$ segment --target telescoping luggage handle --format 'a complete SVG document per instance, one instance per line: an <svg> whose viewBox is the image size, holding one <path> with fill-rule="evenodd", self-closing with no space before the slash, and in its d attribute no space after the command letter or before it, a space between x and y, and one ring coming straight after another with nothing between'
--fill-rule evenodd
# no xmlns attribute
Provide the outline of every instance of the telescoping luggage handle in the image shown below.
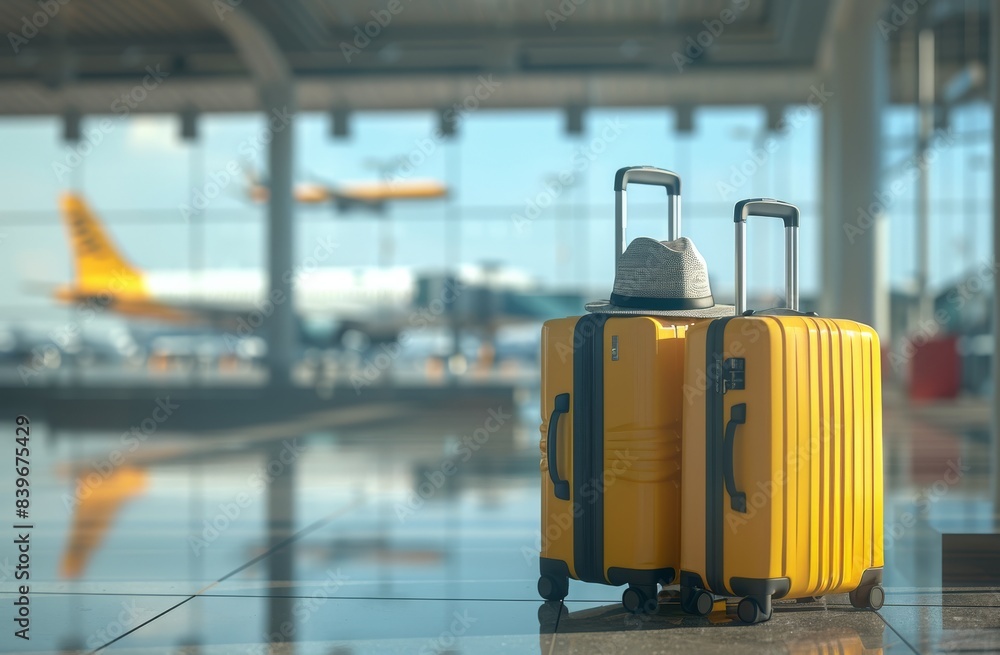
<svg viewBox="0 0 1000 655"><path fill-rule="evenodd" d="M680 205L681 183L680 178L676 173L650 166L633 166L619 169L616 173L615 180L616 204L615 260L616 269L620 257L626 246L627 208L627 187L629 183L665 187L668 198L668 228L667 241L679 238L681 230L681 212Z"/></svg>
<svg viewBox="0 0 1000 655"><path fill-rule="evenodd" d="M785 228L785 288L786 308L797 312L799 307L798 267L798 239L799 211L797 207L791 204L773 199L760 198L739 201L735 206L734 217L736 225L736 316L743 315L747 308L746 263L746 221L749 216L757 216L779 218L783 220Z"/></svg>

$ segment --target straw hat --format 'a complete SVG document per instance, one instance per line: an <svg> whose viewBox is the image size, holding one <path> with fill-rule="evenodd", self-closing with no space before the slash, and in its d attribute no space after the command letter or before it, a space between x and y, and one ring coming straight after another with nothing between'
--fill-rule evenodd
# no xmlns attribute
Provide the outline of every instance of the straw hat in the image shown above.
<svg viewBox="0 0 1000 655"><path fill-rule="evenodd" d="M588 312L624 315L648 315L699 318L712 318L735 315L734 305L717 305L711 292L706 262L691 240L685 237L663 242L640 236L631 242L618 260L613 290L609 300L588 303L584 306Z"/></svg>

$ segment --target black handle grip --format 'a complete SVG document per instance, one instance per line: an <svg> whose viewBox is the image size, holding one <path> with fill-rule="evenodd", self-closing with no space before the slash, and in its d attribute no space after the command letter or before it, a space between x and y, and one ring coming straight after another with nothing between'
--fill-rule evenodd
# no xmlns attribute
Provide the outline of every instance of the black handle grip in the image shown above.
<svg viewBox="0 0 1000 655"><path fill-rule="evenodd" d="M759 198L739 201L735 206L734 217L734 222L745 222L750 215L777 218L782 219L786 228L799 226L799 210L795 205L773 199Z"/></svg>
<svg viewBox="0 0 1000 655"><path fill-rule="evenodd" d="M737 427L746 421L746 403L732 405L730 419L727 424L725 438L724 476L726 489L731 498L731 508L737 512L747 513L746 496L744 492L737 491L736 487L734 467L734 445Z"/></svg>
<svg viewBox="0 0 1000 655"><path fill-rule="evenodd" d="M560 479L558 473L557 442L558 422L561 415L569 412L570 394L564 393L554 396L554 408L551 414L547 434L547 450L548 472L553 485L556 498L566 500L570 500L570 491L568 481Z"/></svg>
<svg viewBox="0 0 1000 655"><path fill-rule="evenodd" d="M673 172L651 166L631 166L619 169L615 176L615 191L624 191L630 182L644 185L661 186L665 187L668 195L681 195L681 181L679 176Z"/></svg>

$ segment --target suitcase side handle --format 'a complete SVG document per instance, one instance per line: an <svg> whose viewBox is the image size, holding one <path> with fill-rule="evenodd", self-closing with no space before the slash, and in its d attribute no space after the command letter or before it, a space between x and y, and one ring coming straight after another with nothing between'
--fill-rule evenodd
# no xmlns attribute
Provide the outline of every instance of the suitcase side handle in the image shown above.
<svg viewBox="0 0 1000 655"><path fill-rule="evenodd" d="M730 419L727 424L725 437L724 460L724 477L726 490L731 499L731 509L743 513L747 513L746 500L746 494L737 490L735 479L734 452L735 438L738 426L744 424L746 419L746 403L742 403L731 406Z"/></svg>
<svg viewBox="0 0 1000 655"><path fill-rule="evenodd" d="M736 204L734 214L736 229L736 316L742 316L746 310L746 223L749 215L778 218L783 220L785 228L785 303L787 309L795 311L799 310L798 242L799 210L795 205L772 199L759 198L743 200Z"/></svg>
<svg viewBox="0 0 1000 655"><path fill-rule="evenodd" d="M641 165L620 168L616 173L614 187L616 195L615 269L626 246L627 210L627 187L629 183L664 187L668 197L668 225L667 240L673 240L681 236L681 209L680 205L681 183L680 176L673 172L651 166Z"/></svg>
<svg viewBox="0 0 1000 655"><path fill-rule="evenodd" d="M570 401L570 394L565 393L554 396L554 408L551 414L547 432L547 452L548 472L554 488L554 494L559 500L570 500L570 493L568 481L560 479L558 473L557 441L558 423L561 415L568 413Z"/></svg>

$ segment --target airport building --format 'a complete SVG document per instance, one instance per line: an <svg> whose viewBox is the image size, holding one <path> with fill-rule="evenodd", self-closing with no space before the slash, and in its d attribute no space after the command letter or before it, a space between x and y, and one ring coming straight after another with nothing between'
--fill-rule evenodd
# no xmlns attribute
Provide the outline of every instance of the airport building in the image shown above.
<svg viewBox="0 0 1000 655"><path fill-rule="evenodd" d="M1000 393L996 380L1000 178L995 162L1000 74L1000 3L987 0L442 0L9 0L0 4L0 268L0 421L9 436L0 478L4 509L0 559L3 653L599 653L1000 652L996 613L1000 581Z"/></svg>

